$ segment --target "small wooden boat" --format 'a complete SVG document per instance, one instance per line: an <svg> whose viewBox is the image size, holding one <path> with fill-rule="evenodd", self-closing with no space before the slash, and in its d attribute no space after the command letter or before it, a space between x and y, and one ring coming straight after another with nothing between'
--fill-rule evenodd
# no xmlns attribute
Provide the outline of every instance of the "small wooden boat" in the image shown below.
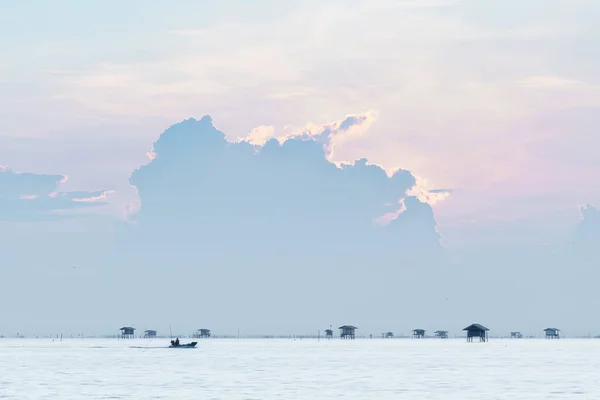
<svg viewBox="0 0 600 400"><path fill-rule="evenodd" d="M190 342L190 343L175 345L170 345L169 348L193 348L196 346L197 342Z"/></svg>

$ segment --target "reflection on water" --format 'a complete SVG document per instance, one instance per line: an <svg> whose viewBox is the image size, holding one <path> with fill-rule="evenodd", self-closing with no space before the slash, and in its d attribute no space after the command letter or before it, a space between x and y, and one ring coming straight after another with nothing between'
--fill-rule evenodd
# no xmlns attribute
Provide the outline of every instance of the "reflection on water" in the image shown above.
<svg viewBox="0 0 600 400"><path fill-rule="evenodd" d="M597 372L600 365L600 340L562 340L557 341L493 339L488 343L467 344L464 340L361 339L352 341L332 340L288 340L214 339L200 340L195 349L168 349L169 339L144 340L66 339L61 342L43 339L0 339L0 398L13 399L225 399L229 400L244 399L483 399L487 396L491 399L594 399L600 392L600 376Z"/></svg>

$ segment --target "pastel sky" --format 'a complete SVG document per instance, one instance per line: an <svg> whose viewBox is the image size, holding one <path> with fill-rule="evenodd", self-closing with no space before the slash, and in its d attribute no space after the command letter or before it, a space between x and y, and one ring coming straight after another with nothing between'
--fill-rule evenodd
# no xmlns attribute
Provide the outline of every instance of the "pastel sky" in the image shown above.
<svg viewBox="0 0 600 400"><path fill-rule="evenodd" d="M600 35L596 22L600 7L595 0L462 1L442 0L306 1L181 1L168 5L163 1L110 1L94 4L62 0L16 2L3 7L0 49L5 56L0 71L0 134L11 137L58 137L67 142L88 140L87 136L98 135L107 143L116 135L147 144L172 122L209 113L229 137L245 136L257 126L273 126L275 132L309 123L323 124L343 118L347 114L374 111L377 117L369 131L343 145L336 154L337 160L364 157L387 168L408 168L433 187L454 188L454 198L439 210L447 218L470 212L503 216L540 212L537 195L554 198L545 208L562 208L600 201L600 187L589 184L599 172L596 108L600 106L599 57L596 51ZM523 202L518 211L505 203ZM16 169L27 167L11 160Z"/></svg>
<svg viewBox="0 0 600 400"><path fill-rule="evenodd" d="M205 0L47 1L28 0L3 4L0 21L0 172L46 174L42 187L25 183L0 195L17 194L20 201L46 199L38 203L7 202L0 216L11 221L30 221L38 218L32 208L90 213L102 220L108 236L116 223L130 220L132 214L144 208L142 189L133 181L139 168L161 169L151 159L161 152L152 147L166 129L191 117L203 122L188 131L213 132L202 117L210 114L211 124L231 142L264 145L271 139L310 137L325 146L325 158L340 166L362 158L386 171L392 183L397 170L409 171L414 182L394 199L381 179L379 198L396 205L372 216L384 224L401 214L413 197L433 207L434 223L421 208L427 239L434 229L455 263L479 251L566 246L580 230L597 233L600 191L600 3L596 0L285 0ZM51 226L19 225L23 232L50 232ZM79 231L85 224L63 225L59 229ZM177 208L177 203L153 192L159 198ZM180 175L182 186L194 178ZM370 191L362 179L355 186ZM11 174L5 182L18 182Z"/></svg>

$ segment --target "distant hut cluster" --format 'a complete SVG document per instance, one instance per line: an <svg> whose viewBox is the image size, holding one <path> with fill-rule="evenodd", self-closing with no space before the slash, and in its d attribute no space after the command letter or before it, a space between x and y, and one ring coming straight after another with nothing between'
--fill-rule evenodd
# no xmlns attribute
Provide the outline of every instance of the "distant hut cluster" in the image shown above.
<svg viewBox="0 0 600 400"><path fill-rule="evenodd" d="M135 328L126 326L119 329L121 333L120 336L123 339L133 339L135 336ZM202 329L198 329L194 334L190 335L195 338L211 338L211 330L203 328ZM157 330L149 329L144 331L143 338L152 339L157 337Z"/></svg>
<svg viewBox="0 0 600 400"><path fill-rule="evenodd" d="M483 342L488 342L488 328L478 323L473 323L462 330L466 332L467 341L470 342L476 341ZM352 325L343 325L338 328L340 332L340 339L355 339L357 327ZM126 339L133 339L135 336L135 327L126 326L119 329L121 333L121 338ZM560 330L556 328L546 328L544 330L546 339L560 339ZM211 329L201 328L191 335L195 338L211 338ZM416 339L421 339L426 337L426 330L420 328L412 330L412 337ZM442 330L438 330L434 332L434 338L444 339L448 339L448 331ZM149 329L144 331L143 338L157 338L157 330ZM521 332L517 331L510 332L510 337L514 339L520 339L524 337ZM330 325L329 329L324 330L326 339L332 339L334 331ZM394 333L390 331L381 334L381 337L389 339L394 338Z"/></svg>
<svg viewBox="0 0 600 400"><path fill-rule="evenodd" d="M471 341L473 337L481 337L483 342L487 340L487 336L486 332L488 329L478 324L474 324L469 327L481 327L484 333L482 335L480 330L474 329L468 330L466 327L468 340ZM340 338L345 339L355 339L355 332L358 328L351 325L343 325L338 328L340 331ZM419 339L426 338L426 330L420 328L412 330L412 338ZM434 338L444 339L448 339L448 331L442 330L438 330L434 332ZM390 331L381 334L382 338L390 339L394 338L394 333ZM333 338L333 330L330 328L325 330L325 337L329 339ZM370 335L371 339L372 335Z"/></svg>

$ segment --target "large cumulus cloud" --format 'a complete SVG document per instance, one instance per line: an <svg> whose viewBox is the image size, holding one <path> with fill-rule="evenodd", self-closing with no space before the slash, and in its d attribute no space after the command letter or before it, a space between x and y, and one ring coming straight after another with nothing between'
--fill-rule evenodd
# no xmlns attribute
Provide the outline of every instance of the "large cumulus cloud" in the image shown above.
<svg viewBox="0 0 600 400"><path fill-rule="evenodd" d="M130 182L137 188L141 201L141 210L133 217L145 231L160 227L159 232L171 238L178 237L178 241L203 232L214 237L221 235L242 245L246 242L260 241L265 244L293 240L314 242L317 237L330 242L361 239L369 243L377 241L400 249L410 242L412 250L439 249L439 243L431 206L405 194L415 185L415 179L409 171L398 170L389 177L384 170L361 159L352 164L333 165L326 157L332 143L327 139L332 134L331 129L325 129L317 135L303 135L282 140L270 139L261 146L251 144L247 141L227 142L224 134L215 128L210 117L206 116L199 120L188 119L167 129L154 144L153 160L132 173ZM342 121L337 130L348 130L362 119L354 117ZM383 228L378 222L386 215L392 215Z"/></svg>
<svg viewBox="0 0 600 400"><path fill-rule="evenodd" d="M365 119L349 118L320 130L279 138L267 138L262 145L251 144L249 140L227 141L224 133L215 128L210 116L198 120L191 118L168 128L154 144L151 161L133 172L130 181L138 190L141 206L130 218L133 224L122 224L119 240L119 256L128 259L123 273L144 277L146 291L163 291L171 284L170 275L176 280L178 301L186 303L192 293L202 293L202 297L219 298L219 308L206 311L206 317L218 318L215 313L224 312L250 325L256 317L267 330L270 315L284 313L283 305L278 299L289 299L287 312L305 322L312 318L321 319L326 313L354 319L357 312L364 318L380 319L384 310L373 312L372 307L413 296L417 291L436 287L426 275L440 271L443 254L431 206L406 193L415 185L415 178L409 171L399 170L391 174L363 159L337 166L326 159L332 148L331 137L343 135ZM318 311L320 303L338 289L352 294L343 302L328 302ZM260 308L262 316L252 315ZM294 318L285 317L287 325ZM311 299L303 299L309 292Z"/></svg>

